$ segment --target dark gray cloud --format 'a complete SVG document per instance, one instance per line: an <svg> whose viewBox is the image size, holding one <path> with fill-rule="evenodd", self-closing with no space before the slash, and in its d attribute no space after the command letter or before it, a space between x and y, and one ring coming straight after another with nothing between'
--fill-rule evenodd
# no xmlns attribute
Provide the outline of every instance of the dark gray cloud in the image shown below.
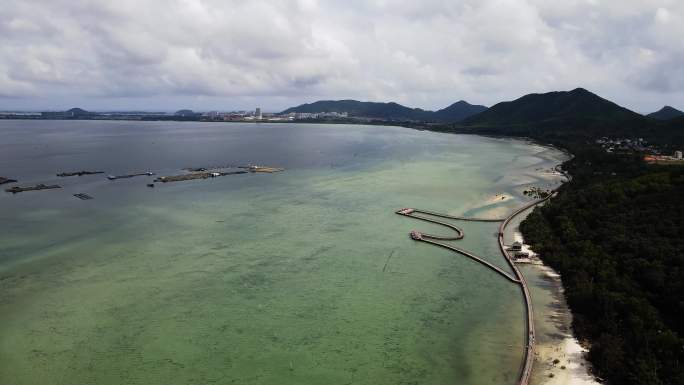
<svg viewBox="0 0 684 385"><path fill-rule="evenodd" d="M388 1L262 0L118 0L5 0L0 15L0 108L60 108L78 105L92 109L115 108L177 108L183 106L200 109L253 108L256 104L272 110L320 98L356 98L366 100L389 100L425 108L440 108L462 98L481 105L514 98L526 93L585 87L638 111L651 111L666 103L684 108L684 43L684 2L677 0L568 0L560 2L541 0Z"/></svg>

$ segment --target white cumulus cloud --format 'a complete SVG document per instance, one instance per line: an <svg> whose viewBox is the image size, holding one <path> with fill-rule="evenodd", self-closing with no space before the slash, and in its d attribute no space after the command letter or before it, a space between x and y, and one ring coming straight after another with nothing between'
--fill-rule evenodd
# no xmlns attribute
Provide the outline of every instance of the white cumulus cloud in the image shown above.
<svg viewBox="0 0 684 385"><path fill-rule="evenodd" d="M5 0L0 15L0 108L64 108L76 105L92 109L123 108L172 109L183 107L211 109L251 108L258 105L270 110L324 98L355 98L364 100L393 101L434 110L460 99L488 105L527 93L584 87L643 113L669 103L684 109L684 3L676 0L569 1L523 0L454 0L448 1L368 0L145 0Z"/></svg>

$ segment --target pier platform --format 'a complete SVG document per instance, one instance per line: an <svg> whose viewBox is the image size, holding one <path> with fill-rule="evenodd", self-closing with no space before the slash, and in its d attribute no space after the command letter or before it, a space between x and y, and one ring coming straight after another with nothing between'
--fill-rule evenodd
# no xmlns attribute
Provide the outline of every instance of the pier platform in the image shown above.
<svg viewBox="0 0 684 385"><path fill-rule="evenodd" d="M58 189L62 188L61 186L57 185L53 185L37 184L39 185L22 187L18 186L15 186L11 188L6 189L5 191L13 194L30 191L46 190L51 189Z"/></svg>
<svg viewBox="0 0 684 385"><path fill-rule="evenodd" d="M249 173L246 171L242 171L218 172L197 172L186 174L159 177L154 180L156 182L162 182L162 183L183 181L212 178L230 175L245 174Z"/></svg>
<svg viewBox="0 0 684 385"><path fill-rule="evenodd" d="M270 173L281 172L285 170L284 168L271 167L263 166L249 165L251 166L241 166L237 168L247 169L250 172L252 172L257 173L255 172Z"/></svg>
<svg viewBox="0 0 684 385"><path fill-rule="evenodd" d="M122 179L130 178L138 176L152 176L156 174L152 172L144 172L142 173L128 174L116 176L112 175L107 175L107 179L111 180Z"/></svg>
<svg viewBox="0 0 684 385"><path fill-rule="evenodd" d="M61 177L79 176L88 175L102 174L105 172L103 171L78 171L74 172L64 172L56 174L56 176Z"/></svg>

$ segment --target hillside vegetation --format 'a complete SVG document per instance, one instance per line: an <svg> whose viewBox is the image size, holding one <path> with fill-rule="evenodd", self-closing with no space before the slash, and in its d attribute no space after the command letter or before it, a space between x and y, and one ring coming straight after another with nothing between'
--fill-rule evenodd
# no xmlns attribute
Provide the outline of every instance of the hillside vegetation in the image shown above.
<svg viewBox="0 0 684 385"><path fill-rule="evenodd" d="M521 136L529 137L564 146L570 143L586 143L602 137L642 137L653 143L672 144L684 142L684 117L663 121L645 117L598 96L582 88L569 91L527 95L513 101L498 103L482 113L474 115L446 129L451 131L482 134Z"/></svg>
<svg viewBox="0 0 684 385"><path fill-rule="evenodd" d="M611 154L593 143L603 136L625 138L642 137L667 152L684 148L684 117L661 121L639 115L582 89L572 91L530 95L511 102L500 103L458 125L451 126L449 130L472 133L523 136L554 144L570 151L576 156L563 166L574 178L560 189L560 194L532 213L521 225L523 235L545 262L561 272L568 302L573 314L573 327L577 336L590 344L589 357L596 373L609 384L684 385L684 223L684 167L647 165L640 154Z"/></svg>
<svg viewBox="0 0 684 385"><path fill-rule="evenodd" d="M525 238L541 256L543 260L561 273L568 302L574 314L573 326L577 335L591 344L589 358L599 376L606 379L609 384L684 384L684 340L682 336L684 324L684 227L681 222L684 217L684 167L661 167L645 165L639 158L609 155L599 151L575 149L576 158L566 165L567 169L576 178L546 205L535 210L520 226Z"/></svg>
<svg viewBox="0 0 684 385"><path fill-rule="evenodd" d="M660 110L656 112L646 115L649 117L654 119L663 120L668 120L684 116L684 112L676 109L670 106L665 106Z"/></svg>
<svg viewBox="0 0 684 385"><path fill-rule="evenodd" d="M481 112L487 109L485 106L473 105L463 101L456 102L448 107L434 112L417 108L411 108L395 103L364 102L353 100L329 100L327 101L319 101L289 108L281 112L281 114L298 113L346 112L353 117L358 117L378 119L389 121L452 122L458 122L468 117Z"/></svg>

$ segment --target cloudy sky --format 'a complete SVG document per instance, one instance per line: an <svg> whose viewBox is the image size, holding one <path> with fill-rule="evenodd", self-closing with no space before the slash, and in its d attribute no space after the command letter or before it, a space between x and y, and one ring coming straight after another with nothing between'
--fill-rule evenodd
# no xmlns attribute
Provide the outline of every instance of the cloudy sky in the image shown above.
<svg viewBox="0 0 684 385"><path fill-rule="evenodd" d="M252 109L258 105L269 112L314 100L350 98L375 101L394 101L416 107L436 110L463 98L472 103L490 105L528 93L584 87L639 112L649 112L669 104L684 110L684 1L678 0L339 0L3 0L0 15L0 109L61 109L77 106L92 110L121 109L173 110L184 107L200 110Z"/></svg>

